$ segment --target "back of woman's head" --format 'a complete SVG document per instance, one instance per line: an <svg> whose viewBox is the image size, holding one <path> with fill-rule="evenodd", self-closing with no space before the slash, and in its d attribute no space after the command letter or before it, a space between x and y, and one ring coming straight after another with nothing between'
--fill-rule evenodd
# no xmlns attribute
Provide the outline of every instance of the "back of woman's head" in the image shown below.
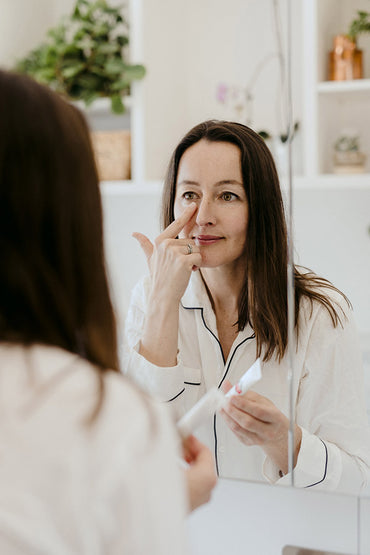
<svg viewBox="0 0 370 555"><path fill-rule="evenodd" d="M1 256L0 279L0 341L20 342L25 344L40 343L58 346L81 355L102 367L117 368L116 326L108 289L105 267L102 228L102 211L98 179L88 129L82 114L52 91L27 77L0 70L0 250Z"/></svg>

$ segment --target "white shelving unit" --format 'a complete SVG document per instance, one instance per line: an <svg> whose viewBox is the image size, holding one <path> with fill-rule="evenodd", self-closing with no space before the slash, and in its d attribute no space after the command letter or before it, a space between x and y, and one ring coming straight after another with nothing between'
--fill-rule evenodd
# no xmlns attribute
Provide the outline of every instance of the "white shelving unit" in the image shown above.
<svg viewBox="0 0 370 555"><path fill-rule="evenodd" d="M345 33L359 10L369 11L369 0L302 0L302 30L303 52L302 61L303 101L302 133L303 147L303 176L294 176L294 195L295 245L301 262L332 281L342 290L347 293L353 304L362 342L363 353L368 351L370 302L369 288L370 270L369 254L370 244L370 217L368 209L370 201L370 129L368 123L368 116L370 108L370 41L360 39L358 46L363 49L364 65L364 79L348 81L328 81L328 54L332 50L334 35ZM335 174L333 170L333 146L340 133L347 128L356 129L360 135L361 149L367 156L366 174Z"/></svg>
<svg viewBox="0 0 370 555"><path fill-rule="evenodd" d="M317 83L317 92L323 94L330 94L337 95L353 93L359 94L363 94L368 97L370 94L370 79L356 79L358 80L344 81L325 81Z"/></svg>
<svg viewBox="0 0 370 555"><path fill-rule="evenodd" d="M335 186L336 178L339 187L343 187L347 177L349 188L355 183L370 187L370 132L367 120L370 107L370 75L365 64L365 79L349 81L327 81L327 67L328 53L332 48L332 39L336 34L346 31L350 22L356 15L357 9L369 10L369 5L362 0L303 0L303 55L304 105L303 127L304 141L304 175L314 181L324 175L328 183L327 173L333 175L330 186ZM367 155L366 175L357 176L351 175L335 176L333 172L332 155L333 145L342 130L347 128L356 129L360 135L362 148ZM370 52L364 52L364 56L370 56Z"/></svg>

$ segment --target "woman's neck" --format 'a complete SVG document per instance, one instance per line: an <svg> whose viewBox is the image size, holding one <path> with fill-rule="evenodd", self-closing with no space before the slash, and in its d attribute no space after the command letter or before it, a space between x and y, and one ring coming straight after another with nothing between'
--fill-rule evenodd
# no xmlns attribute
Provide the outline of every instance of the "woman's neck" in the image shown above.
<svg viewBox="0 0 370 555"><path fill-rule="evenodd" d="M213 308L216 314L218 313L227 311L234 314L238 314L238 303L244 279L244 277L241 272L237 272L227 269L218 267L220 268L203 268L200 270L202 278L204 282Z"/></svg>

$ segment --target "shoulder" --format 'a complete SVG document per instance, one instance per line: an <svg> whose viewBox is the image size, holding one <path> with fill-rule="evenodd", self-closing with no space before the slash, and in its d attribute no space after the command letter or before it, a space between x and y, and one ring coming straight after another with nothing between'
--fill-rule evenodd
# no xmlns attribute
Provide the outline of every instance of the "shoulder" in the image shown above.
<svg viewBox="0 0 370 555"><path fill-rule="evenodd" d="M102 374L102 388L103 394L101 407L92 426L93 433L104 443L109 445L109 438L113 441L119 438L125 453L139 451L155 444L166 444L175 439L175 427L171 420L168 407L158 402L144 392L128 377L120 373L108 370ZM81 361L81 367L82 375L79 381L86 380L86 390L94 389L91 398L96 400L99 383L96 369L86 361Z"/></svg>
<svg viewBox="0 0 370 555"><path fill-rule="evenodd" d="M166 408L150 398L125 376L120 373L109 370L102 372L87 360L58 348L39 346L32 348L31 367L37 369L37 378L34 391L22 394L32 400L35 407L34 416L40 426L47 428L54 426L54 433L58 436L57 429L65 438L78 436L96 452L111 452L124 459L132 458L128 453L136 454L151 445L155 436L159 443L166 444L176 434ZM48 392L42 403L38 401L38 393L42 389ZM97 408L96 418L89 421Z"/></svg>
<svg viewBox="0 0 370 555"><path fill-rule="evenodd" d="M175 427L171 419L168 406L158 402L139 389L127 376L113 372L107 372L104 376L104 400L97 421L97 430L103 442L108 444L107 439L107 432L112 438L120 438L122 454L125 458L128 452L138 455L144 452L152 454L160 448L165 459L165 453L171 451L175 454L176 434Z"/></svg>
<svg viewBox="0 0 370 555"><path fill-rule="evenodd" d="M316 284L314 283L310 289L312 295L303 294L300 300L299 311L300 315L306 319L319 318L332 320L331 314L336 314L338 319L338 323L343 323L353 313L351 304L346 295L336 288L331 286L327 286L324 284Z"/></svg>
<svg viewBox="0 0 370 555"><path fill-rule="evenodd" d="M299 307L298 324L298 330L300 337L309 337L313 340L318 341L325 342L327 346L331 343L337 343L343 341L350 341L357 342L357 329L354 318L352 306L346 296L338 290L322 285L316 285L312 289L314 296L310 298L306 295L302 296Z"/></svg>

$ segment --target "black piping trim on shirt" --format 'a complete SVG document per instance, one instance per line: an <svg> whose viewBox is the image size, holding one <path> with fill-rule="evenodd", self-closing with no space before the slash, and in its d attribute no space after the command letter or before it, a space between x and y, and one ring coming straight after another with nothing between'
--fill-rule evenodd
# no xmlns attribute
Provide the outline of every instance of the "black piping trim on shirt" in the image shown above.
<svg viewBox="0 0 370 555"><path fill-rule="evenodd" d="M203 323L204 326L214 338L217 342L220 348L221 353L224 365L225 365L226 361L225 362L224 356L220 342L218 338L217 337L207 325L204 318L203 311L203 307L183 307L185 306L182 307L188 310L200 310L201 312L201 316Z"/></svg>
<svg viewBox="0 0 370 555"><path fill-rule="evenodd" d="M203 311L203 307L186 307L182 305L184 309L191 310L201 310L201 316L203 323L205 327L218 343L222 357L224 365L226 363L222 349L221 343L217 337L207 325L205 321ZM256 337L254 332L250 337L246 338L240 343L236 346L228 363L226 371L221 381L218 386L218 390L220 388L228 373L230 368L231 363L238 348L242 345L247 341ZM217 441L216 418L217 414L215 412L214 417L214 428L215 450L215 461L217 474L219 477L219 469L217 451Z"/></svg>
<svg viewBox="0 0 370 555"><path fill-rule="evenodd" d="M218 388L220 388L226 377L230 368L231 363L238 348L242 345L247 341L255 338L255 334L253 333L251 337L246 338L240 343L236 346L229 361L226 371L219 385L218 384Z"/></svg>
<svg viewBox="0 0 370 555"><path fill-rule="evenodd" d="M324 474L323 478L319 481L306 487L307 488L315 486L321 483L325 480L327 474L328 458L328 452L327 447L324 441L319 438L320 440L323 444L325 448L326 453L326 457Z"/></svg>
<svg viewBox="0 0 370 555"><path fill-rule="evenodd" d="M218 338L217 337L207 325L205 321L203 311L203 307L201 310L201 315L203 323L205 327L211 334L214 337L218 344L220 348L221 353L224 365L225 365L226 361L225 360L224 355L221 344Z"/></svg>
<svg viewBox="0 0 370 555"><path fill-rule="evenodd" d="M226 371L219 385L218 384L218 389L221 387L229 371L231 364L231 363L238 348L242 345L247 341L255 338L255 334L253 334L253 335L247 338L246 338L240 343L236 346L228 363ZM215 449L215 458L217 474L219 477L218 463L217 442L216 418L217 415L215 412L214 419L214 427Z"/></svg>
<svg viewBox="0 0 370 555"><path fill-rule="evenodd" d="M183 382L187 385L191 385L200 386L201 384L201 382L189 382L185 381Z"/></svg>
<svg viewBox="0 0 370 555"><path fill-rule="evenodd" d="M185 388L183 388L179 393L172 398L167 401L168 402L170 402L174 400L182 394L185 390Z"/></svg>
<svg viewBox="0 0 370 555"><path fill-rule="evenodd" d="M215 450L215 461L217 476L219 476L218 458L217 455L217 441L216 422L216 412L214 415L214 419L213 426L214 432Z"/></svg>

